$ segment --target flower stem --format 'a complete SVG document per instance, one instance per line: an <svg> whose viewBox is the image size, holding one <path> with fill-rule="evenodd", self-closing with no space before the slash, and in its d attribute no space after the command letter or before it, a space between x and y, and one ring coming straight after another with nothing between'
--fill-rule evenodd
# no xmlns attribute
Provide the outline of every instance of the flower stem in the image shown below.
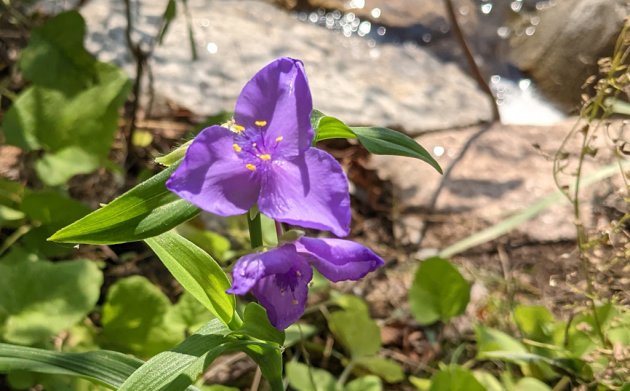
<svg viewBox="0 0 630 391"><path fill-rule="evenodd" d="M248 226L250 235L250 241L252 249L263 246L262 228L261 223L261 217L260 213L256 210L255 215L251 210L247 215ZM252 214L255 216L252 219Z"/></svg>

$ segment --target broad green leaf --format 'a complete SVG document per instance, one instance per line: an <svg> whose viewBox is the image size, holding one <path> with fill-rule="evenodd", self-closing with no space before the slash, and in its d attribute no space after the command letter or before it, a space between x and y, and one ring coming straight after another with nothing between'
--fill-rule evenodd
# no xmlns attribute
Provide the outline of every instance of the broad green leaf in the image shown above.
<svg viewBox="0 0 630 391"><path fill-rule="evenodd" d="M46 185L53 186L58 186L64 184L72 177L79 174L90 173L100 166L100 161L98 156L86 151L81 147L75 146L71 146L52 153L46 154L35 163L35 169L39 177Z"/></svg>
<svg viewBox="0 0 630 391"><path fill-rule="evenodd" d="M142 365L142 361L120 353L102 350L94 352L78 353L66 353L0 343L0 373L9 373L15 371L27 371L41 373L75 376L90 380L106 386L112 389L116 389L122 385L126 378Z"/></svg>
<svg viewBox="0 0 630 391"><path fill-rule="evenodd" d="M237 317L235 317L235 297L224 292L230 287L230 283L225 273L217 263L205 252L173 231L169 231L153 238L146 239L146 243L150 246L166 267L183 287L212 313L228 324L234 319L238 323Z"/></svg>
<svg viewBox="0 0 630 391"><path fill-rule="evenodd" d="M289 347L294 345L299 342L307 339L314 335L318 330L315 326L305 323L294 323L288 327L285 331L285 339L284 346Z"/></svg>
<svg viewBox="0 0 630 391"><path fill-rule="evenodd" d="M526 353L528 353L528 351L522 343L510 336L498 330L478 325L475 329L478 351L478 358L485 358L486 353L493 352Z"/></svg>
<svg viewBox="0 0 630 391"><path fill-rule="evenodd" d="M361 144L370 152L374 154L402 156L416 158L426 162L434 168L441 174L442 170L440 166L430 154L419 144L412 138L400 132L391 129L378 127L352 127L351 129L357 136Z"/></svg>
<svg viewBox="0 0 630 391"><path fill-rule="evenodd" d="M382 391L383 387L382 383L379 377L375 376L368 375L355 379L347 384L344 391Z"/></svg>
<svg viewBox="0 0 630 391"><path fill-rule="evenodd" d="M283 367L282 352L277 344L267 344L244 341L244 342L248 343L240 349L250 356L258 365L263 375L270 385L272 391L284 391L283 377L282 375Z"/></svg>
<svg viewBox="0 0 630 391"><path fill-rule="evenodd" d="M434 257L421 262L416 272L409 294L409 299L411 311L417 322L423 325L431 324L437 321L447 321L453 317L460 315L464 312L470 298L470 285L450 262L444 259Z"/></svg>
<svg viewBox="0 0 630 391"><path fill-rule="evenodd" d="M29 192L23 199L21 208L31 221L36 222L41 225L48 225L56 227L60 227L84 216L90 211L88 207L79 202L57 192L53 191L41 191L37 192Z"/></svg>
<svg viewBox="0 0 630 391"><path fill-rule="evenodd" d="M215 232L210 231L206 229L197 227L194 220L180 225L176 227L176 231L185 238L189 240L209 254L220 263L223 263L233 253L230 251L231 245L229 239Z"/></svg>
<svg viewBox="0 0 630 391"><path fill-rule="evenodd" d="M328 116L314 109L311 115L311 123L315 133L313 143L328 139L339 138L357 138L356 134L343 122L336 118Z"/></svg>
<svg viewBox="0 0 630 391"><path fill-rule="evenodd" d="M77 11L68 11L60 14L49 20L42 26L34 29L31 33L28 46L22 52L19 64L25 78L38 85L54 88L67 93L72 93L89 86L95 77L95 66L96 60L84 49L83 44L86 29L85 22Z"/></svg>
<svg viewBox="0 0 630 391"><path fill-rule="evenodd" d="M238 388L232 387L216 384L212 385L205 385L201 386L200 390L203 391L240 391Z"/></svg>
<svg viewBox="0 0 630 391"><path fill-rule="evenodd" d="M129 352L142 357L149 357L172 347L184 337L184 331L182 325L167 324L168 313L171 309L171 304L168 298L155 286L145 278L140 276L131 276L117 281L109 289L102 313L102 346L120 351Z"/></svg>
<svg viewBox="0 0 630 391"><path fill-rule="evenodd" d="M183 389L194 382L204 369L217 357L224 352L233 350L245 342L227 338L226 334L230 331L219 319L213 319L173 349L159 353L144 364L127 379L118 391L127 391L160 390L169 385L172 390Z"/></svg>
<svg viewBox="0 0 630 391"><path fill-rule="evenodd" d="M322 369L313 368L299 362L291 361L286 364L286 375L290 386L297 391L336 391L336 380L330 373Z"/></svg>
<svg viewBox="0 0 630 391"><path fill-rule="evenodd" d="M495 376L488 372L483 370L474 370L473 374L477 381L483 386L486 391L505 391L505 389L499 380Z"/></svg>
<svg viewBox="0 0 630 391"><path fill-rule="evenodd" d="M381 347L380 327L371 319L368 314L362 311L343 310L331 313L328 319L328 324L331 331L343 346L350 352L352 357L355 359L376 354Z"/></svg>
<svg viewBox="0 0 630 391"><path fill-rule="evenodd" d="M185 335L191 334L196 330L200 328L214 318L212 314L206 310L204 306L188 292L184 291L177 302L168 313L166 322L173 324L178 324L183 326Z"/></svg>
<svg viewBox="0 0 630 391"><path fill-rule="evenodd" d="M265 341L273 342L282 345L285 339L285 334L277 329L271 324L263 307L256 303L252 302L247 305L244 311L243 324L241 328L237 330L237 332Z"/></svg>
<svg viewBox="0 0 630 391"><path fill-rule="evenodd" d="M383 379L389 383L396 383L404 380L404 372L401 366L397 363L391 360L379 357L361 357L356 361L358 365L364 368Z"/></svg>
<svg viewBox="0 0 630 391"><path fill-rule="evenodd" d="M432 377L430 391L486 391L484 387L479 383L470 371L462 367L454 365L451 365L445 369L441 370Z"/></svg>
<svg viewBox="0 0 630 391"><path fill-rule="evenodd" d="M96 84L71 96L66 96L60 91L37 85L32 86L21 93L4 117L3 128L8 143L27 149L42 149L54 153L72 146L76 146L91 154L100 159L106 159L117 127L118 109L123 103L130 86L129 81L123 71L110 64L99 63L95 66L98 78Z"/></svg>
<svg viewBox="0 0 630 391"><path fill-rule="evenodd" d="M94 262L83 260L57 262L53 263L45 260L35 260L30 257L8 262L5 258L0 261L0 329L2 339L15 343L30 345L43 342L60 332L71 327L82 319L92 310L98 299L103 278L102 274Z"/></svg>
<svg viewBox="0 0 630 391"><path fill-rule="evenodd" d="M166 189L165 183L176 167L171 167L143 182L103 207L55 233L49 240L58 242L71 243L104 244L114 244L141 240L155 236L167 231L179 224L190 219L199 213L199 209Z"/></svg>
<svg viewBox="0 0 630 391"><path fill-rule="evenodd" d="M14 181L4 179L0 178L0 204L10 207L18 210L25 192L25 187L21 183Z"/></svg>
<svg viewBox="0 0 630 391"><path fill-rule="evenodd" d="M431 380L429 379L419 378L414 376L410 376L408 380L409 380L412 385L414 385L415 388L420 391L427 391L430 389L431 385Z"/></svg>
<svg viewBox="0 0 630 391"><path fill-rule="evenodd" d="M542 306L536 305L518 305L514 310L514 318L517 325L524 336L539 342L546 343L552 342L553 338L553 333L556 323L556 321L548 309Z"/></svg>
<svg viewBox="0 0 630 391"><path fill-rule="evenodd" d="M552 388L547 385L539 380L534 378L526 377L519 380L512 391L552 391Z"/></svg>
<svg viewBox="0 0 630 391"><path fill-rule="evenodd" d="M333 290L332 294L334 295L333 298L334 303L341 307L342 309L347 310L351 310L363 313L364 314L369 314L367 305L364 300L359 297L352 295L342 295L336 294Z"/></svg>

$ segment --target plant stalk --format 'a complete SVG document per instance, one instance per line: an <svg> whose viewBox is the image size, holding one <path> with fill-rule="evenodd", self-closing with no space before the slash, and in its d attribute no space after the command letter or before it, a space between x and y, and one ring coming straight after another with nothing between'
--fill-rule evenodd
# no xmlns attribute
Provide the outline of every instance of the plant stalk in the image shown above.
<svg viewBox="0 0 630 391"><path fill-rule="evenodd" d="M262 229L260 212L256 211L254 218L251 217L252 211L250 211L247 215L248 226L250 235L250 241L252 249L254 249L262 246L263 244Z"/></svg>

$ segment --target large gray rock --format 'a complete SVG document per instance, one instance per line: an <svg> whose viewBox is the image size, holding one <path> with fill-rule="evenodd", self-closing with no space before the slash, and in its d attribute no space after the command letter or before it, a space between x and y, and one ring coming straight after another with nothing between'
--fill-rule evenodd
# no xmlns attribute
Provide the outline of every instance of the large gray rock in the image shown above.
<svg viewBox="0 0 630 391"><path fill-rule="evenodd" d="M472 81L455 64L442 63L423 49L413 44L399 45L379 44L354 36L348 39L339 33L302 21L269 3L257 1L214 1L190 0L189 4L199 61L192 62L186 23L182 11L172 24L163 45L156 49L152 62L156 94L201 115L211 115L223 110L232 110L235 100L246 81L262 66L280 56L290 56L304 60L312 90L315 108L353 124L373 124L402 128L412 133L474 124L490 119L489 102ZM82 10L89 29L88 47L103 59L123 63L132 75L133 69L124 41L125 21L122 2L91 0ZM148 43L155 32L166 1L140 1L141 7L135 12L137 31L133 36Z"/></svg>
<svg viewBox="0 0 630 391"><path fill-rule="evenodd" d="M394 228L397 239L404 244L416 244L420 239L420 234L428 218L434 222L428 231L423 247L443 248L476 232L493 225L532 205L557 190L552 174L553 170L552 158L563 139L574 125L575 119L571 118L555 126L524 126L496 124L483 132L475 139L468 151L451 172L433 210L429 210L432 197L443 178L425 163L404 158L385 156L373 156L371 163L381 178L391 180L394 186ZM575 229L571 205L563 197L534 218L516 227L518 234L531 240L550 241L575 239ZM435 132L418 138L419 142L430 151L439 152L437 159L444 169L457 157L466 141L481 130L480 126L466 129ZM603 185L605 181L582 192L583 217L586 224L593 220L593 200L602 199L610 189ZM584 169L585 176L602 167L611 155L609 141L601 137L595 146L601 147L597 155L597 161L587 157ZM576 163L575 152L580 150L579 137L574 137L566 150L572 152L570 162ZM621 121L611 124L610 132L615 135L623 126ZM567 185L573 179L570 175L560 175L562 183ZM566 172L573 173L576 169L574 164L567 167ZM594 198L594 190L604 193Z"/></svg>
<svg viewBox="0 0 630 391"><path fill-rule="evenodd" d="M538 22L536 26L528 24L525 28L515 28L516 32L511 41L511 58L518 67L530 73L541 91L566 110L576 109L580 102L581 87L589 76L597 73L597 59L612 56L614 45L628 13L628 0L557 0L556 5L540 11L533 16Z"/></svg>

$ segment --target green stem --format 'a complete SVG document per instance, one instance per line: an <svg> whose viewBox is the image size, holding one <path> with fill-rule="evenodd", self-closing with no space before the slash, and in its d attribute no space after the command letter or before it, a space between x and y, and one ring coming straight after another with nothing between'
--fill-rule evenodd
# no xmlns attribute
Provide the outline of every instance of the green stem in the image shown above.
<svg viewBox="0 0 630 391"><path fill-rule="evenodd" d="M260 247L263 245L262 229L261 222L261 216L259 212L250 210L250 211L247 215L248 226L250 235L250 241L252 249ZM254 212L255 214L253 218L251 216Z"/></svg>

